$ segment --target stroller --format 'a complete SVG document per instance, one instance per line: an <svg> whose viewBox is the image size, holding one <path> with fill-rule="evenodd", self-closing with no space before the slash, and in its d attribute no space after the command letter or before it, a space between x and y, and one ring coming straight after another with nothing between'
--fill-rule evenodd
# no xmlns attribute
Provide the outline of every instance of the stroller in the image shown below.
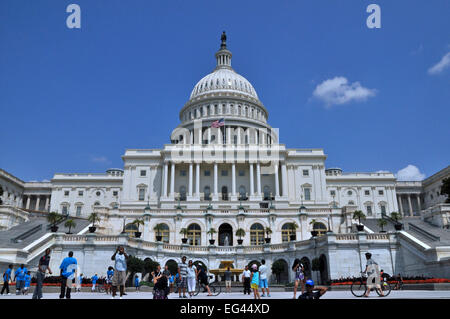
<svg viewBox="0 0 450 319"><path fill-rule="evenodd" d="M168 299L169 289L168 284L168 280L166 276L162 276L162 277L158 279L158 280L154 286L153 295L153 299Z"/></svg>

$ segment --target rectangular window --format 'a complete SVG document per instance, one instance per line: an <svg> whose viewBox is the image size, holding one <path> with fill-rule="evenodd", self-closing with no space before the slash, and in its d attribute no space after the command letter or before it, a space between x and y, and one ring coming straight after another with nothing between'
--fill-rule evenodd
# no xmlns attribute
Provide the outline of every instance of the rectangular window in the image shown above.
<svg viewBox="0 0 450 319"><path fill-rule="evenodd" d="M145 200L145 190L144 188L140 188L139 191L139 200L141 201Z"/></svg>
<svg viewBox="0 0 450 319"><path fill-rule="evenodd" d="M64 191L64 196L69 196L69 191Z"/></svg>
<svg viewBox="0 0 450 319"><path fill-rule="evenodd" d="M371 195L370 194L370 191L369 190L365 190L364 194L367 196Z"/></svg>
<svg viewBox="0 0 450 319"><path fill-rule="evenodd" d="M68 215L68 207L67 206L63 206L62 209L62 214L64 215Z"/></svg>
<svg viewBox="0 0 450 319"><path fill-rule="evenodd" d="M222 170L221 172L221 176L228 176L228 171L226 170Z"/></svg>
<svg viewBox="0 0 450 319"><path fill-rule="evenodd" d="M384 191L382 190L380 190L378 191L379 195L384 195Z"/></svg>
<svg viewBox="0 0 450 319"><path fill-rule="evenodd" d="M386 214L386 209L385 205L381 205L380 208L381 208L381 212L382 214Z"/></svg>
<svg viewBox="0 0 450 319"><path fill-rule="evenodd" d="M186 176L186 170L180 170L180 176Z"/></svg>
<svg viewBox="0 0 450 319"><path fill-rule="evenodd" d="M239 170L239 176L245 176L245 171L243 170Z"/></svg>
<svg viewBox="0 0 450 319"><path fill-rule="evenodd" d="M303 176L309 176L309 170L303 170Z"/></svg>
<svg viewBox="0 0 450 319"><path fill-rule="evenodd" d="M335 196L336 194L334 190L331 190L330 192L331 196Z"/></svg>
<svg viewBox="0 0 450 319"><path fill-rule="evenodd" d="M141 177L145 177L146 175L146 170L142 170L141 169L140 174Z"/></svg>
<svg viewBox="0 0 450 319"><path fill-rule="evenodd" d="M311 200L310 188L304 188L305 201L306 200Z"/></svg>
<svg viewBox="0 0 450 319"><path fill-rule="evenodd" d="M118 191L113 191L113 196L118 196Z"/></svg>
<svg viewBox="0 0 450 319"><path fill-rule="evenodd" d="M210 176L211 174L210 175L210 170L205 170L204 172L204 176Z"/></svg>
<svg viewBox="0 0 450 319"><path fill-rule="evenodd" d="M83 195L83 191L79 191L78 194L79 197L82 197Z"/></svg>
<svg viewBox="0 0 450 319"><path fill-rule="evenodd" d="M372 214L372 207L370 206L366 206L367 214L369 216L373 215Z"/></svg>
<svg viewBox="0 0 450 319"><path fill-rule="evenodd" d="M76 216L79 216L77 217L81 216L81 212L82 206L76 206Z"/></svg>

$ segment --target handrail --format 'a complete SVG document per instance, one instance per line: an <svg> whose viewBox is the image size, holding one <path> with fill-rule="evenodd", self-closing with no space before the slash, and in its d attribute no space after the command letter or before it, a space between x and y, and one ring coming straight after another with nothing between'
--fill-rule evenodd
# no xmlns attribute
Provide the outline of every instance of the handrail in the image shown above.
<svg viewBox="0 0 450 319"><path fill-rule="evenodd" d="M440 241L440 237L432 234L427 231L422 229L416 225L411 223L408 223L409 227L409 230L412 230L424 236L433 241Z"/></svg>
<svg viewBox="0 0 450 319"><path fill-rule="evenodd" d="M15 237L13 238L11 238L11 242L16 243L17 243L23 240L41 230L43 225L41 224L40 224Z"/></svg>

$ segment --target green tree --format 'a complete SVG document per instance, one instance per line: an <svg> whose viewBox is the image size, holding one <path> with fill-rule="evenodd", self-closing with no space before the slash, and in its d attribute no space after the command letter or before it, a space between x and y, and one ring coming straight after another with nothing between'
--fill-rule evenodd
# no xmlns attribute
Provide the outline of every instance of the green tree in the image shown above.
<svg viewBox="0 0 450 319"><path fill-rule="evenodd" d="M210 228L208 232L206 233L211 236L211 239L213 239L213 235L218 232L216 230L215 228Z"/></svg>
<svg viewBox="0 0 450 319"><path fill-rule="evenodd" d="M188 234L188 232L187 228L183 228L180 230L180 234L182 234L184 238L186 238Z"/></svg>
<svg viewBox="0 0 450 319"><path fill-rule="evenodd" d="M139 233L139 229L140 225L144 225L144 221L141 219L136 219L131 223L134 224L137 226L137 230Z"/></svg>
<svg viewBox="0 0 450 319"><path fill-rule="evenodd" d="M265 230L265 232L268 238L272 233L272 229L270 227L266 227Z"/></svg>
<svg viewBox="0 0 450 319"><path fill-rule="evenodd" d="M158 262L153 260L149 258L146 258L143 262L143 276L156 270L157 266L160 265Z"/></svg>
<svg viewBox="0 0 450 319"><path fill-rule="evenodd" d="M143 273L144 271L144 261L139 258L129 255L129 256L126 261L127 261L127 282L130 283L134 278L134 274L139 273Z"/></svg>
<svg viewBox="0 0 450 319"><path fill-rule="evenodd" d="M381 231L384 231L384 226L388 225L387 224L387 221L385 219L381 218L382 219L379 219L377 223L378 223L378 225L381 229Z"/></svg>
<svg viewBox="0 0 450 319"><path fill-rule="evenodd" d="M93 227L95 226L95 223L100 222L100 218L98 214L94 212L90 214L88 218L88 221L91 222Z"/></svg>
<svg viewBox="0 0 450 319"><path fill-rule="evenodd" d="M71 229L76 227L76 224L74 220L73 219L69 219L65 222L64 226L67 228L69 228L68 234L71 234Z"/></svg>
<svg viewBox="0 0 450 319"><path fill-rule="evenodd" d="M163 231L165 226L164 225L163 223L159 223L155 225L153 229L156 232L157 236L161 236L161 232Z"/></svg>
<svg viewBox="0 0 450 319"><path fill-rule="evenodd" d="M62 215L56 212L51 212L47 214L47 220L53 227L62 219Z"/></svg>
<svg viewBox="0 0 450 319"><path fill-rule="evenodd" d="M446 177L448 178L444 178L442 182L440 194L442 195L446 195L447 196L446 203L450 203L450 177Z"/></svg>
<svg viewBox="0 0 450 319"><path fill-rule="evenodd" d="M237 234L235 235L239 237L239 239L240 239L245 236L245 230L241 228L240 228L238 229L237 229L235 234Z"/></svg>
<svg viewBox="0 0 450 319"><path fill-rule="evenodd" d="M391 218L397 222L402 219L401 213L400 215L398 212L392 212L390 215Z"/></svg>
<svg viewBox="0 0 450 319"><path fill-rule="evenodd" d="M361 225L361 220L362 220L366 219L366 215L360 210L355 210L353 214L353 217L351 217L355 220L358 220L359 225Z"/></svg>
<svg viewBox="0 0 450 319"><path fill-rule="evenodd" d="M284 271L285 273L285 263L281 260L276 260L272 265L271 269L273 274L276 276L278 285L280 283L281 275Z"/></svg>

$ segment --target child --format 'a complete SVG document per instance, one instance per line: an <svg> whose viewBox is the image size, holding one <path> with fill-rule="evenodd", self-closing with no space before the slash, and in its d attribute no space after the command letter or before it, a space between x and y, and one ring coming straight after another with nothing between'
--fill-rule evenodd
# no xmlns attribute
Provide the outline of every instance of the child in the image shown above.
<svg viewBox="0 0 450 319"><path fill-rule="evenodd" d="M139 287L140 289L139 282L139 278L136 274L135 279L135 287L137 292L139 292Z"/></svg>
<svg viewBox="0 0 450 319"><path fill-rule="evenodd" d="M31 275L30 271L28 271L25 276L24 290L23 294L26 295L28 295L28 291L31 283Z"/></svg>
<svg viewBox="0 0 450 319"><path fill-rule="evenodd" d="M260 280L259 275L258 268L256 264L253 264L252 267L252 273L250 278L251 286L252 290L253 288L254 295L254 299L260 299L259 290L259 282Z"/></svg>

